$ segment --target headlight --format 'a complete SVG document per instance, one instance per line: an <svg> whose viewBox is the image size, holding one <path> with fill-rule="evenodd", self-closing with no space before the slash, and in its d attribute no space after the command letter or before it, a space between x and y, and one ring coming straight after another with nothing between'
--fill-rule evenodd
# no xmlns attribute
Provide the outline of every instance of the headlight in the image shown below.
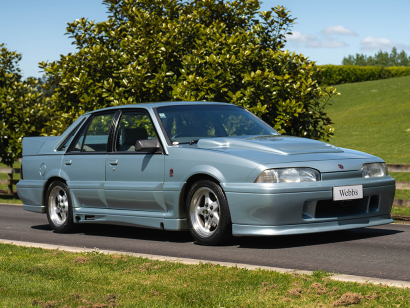
<svg viewBox="0 0 410 308"><path fill-rule="evenodd" d="M314 169L308 168L285 168L283 169L268 169L263 171L258 177L255 181L255 183L283 183L304 182L313 182L320 181L320 172Z"/></svg>
<svg viewBox="0 0 410 308"><path fill-rule="evenodd" d="M362 177L366 178L375 177L380 177L388 175L388 169L386 164L384 163L370 163L366 164L363 164L361 168L362 173Z"/></svg>

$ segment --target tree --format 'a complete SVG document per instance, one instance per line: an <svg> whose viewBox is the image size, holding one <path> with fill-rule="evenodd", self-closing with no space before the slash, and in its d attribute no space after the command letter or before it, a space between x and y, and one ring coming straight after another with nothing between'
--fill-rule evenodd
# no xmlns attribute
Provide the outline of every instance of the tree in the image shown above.
<svg viewBox="0 0 410 308"><path fill-rule="evenodd" d="M41 93L36 90L37 82L34 80L23 81L18 64L22 57L19 53L7 49L4 44L0 44L0 156L4 164L11 166L15 160L21 157L22 153L22 138L26 136L39 136L44 122L47 117L41 102Z"/></svg>
<svg viewBox="0 0 410 308"><path fill-rule="evenodd" d="M391 67L394 66L410 66L410 58L403 49L399 54L396 47L393 47L391 53L380 51L373 56L368 56L361 54L356 54L355 56L351 55L343 58L342 63L344 65L371 66Z"/></svg>
<svg viewBox="0 0 410 308"><path fill-rule="evenodd" d="M60 134L74 118L88 111L104 107L145 102L191 100L230 102L247 108L271 124L281 133L327 140L334 130L324 110L326 103L335 92L335 88L319 86L320 70L304 56L284 50L285 37L294 21L284 7L278 6L267 12L259 12L260 0L236 1L214 0L105 0L109 13L109 20L98 23L83 18L68 24L67 30L78 50L75 54L62 55L59 61L49 63L43 62L39 65L58 85L51 97L45 100L54 108L51 113L53 117L43 134Z"/></svg>

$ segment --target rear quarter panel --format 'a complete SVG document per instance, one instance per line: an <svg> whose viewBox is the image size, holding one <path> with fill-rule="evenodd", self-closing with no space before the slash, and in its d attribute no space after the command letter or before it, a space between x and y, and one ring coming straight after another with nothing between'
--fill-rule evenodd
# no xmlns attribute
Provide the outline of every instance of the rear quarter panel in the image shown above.
<svg viewBox="0 0 410 308"><path fill-rule="evenodd" d="M44 205L43 202L44 191L46 183L51 177L59 177L62 159L62 155L44 155L40 156L25 156L22 160L23 176L24 178L17 183L17 189L19 197L25 205L39 206Z"/></svg>

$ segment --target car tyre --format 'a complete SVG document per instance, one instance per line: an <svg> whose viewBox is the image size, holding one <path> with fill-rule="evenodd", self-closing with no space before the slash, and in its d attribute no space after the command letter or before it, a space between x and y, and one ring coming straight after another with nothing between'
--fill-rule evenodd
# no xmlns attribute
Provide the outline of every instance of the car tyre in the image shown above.
<svg viewBox="0 0 410 308"><path fill-rule="evenodd" d="M68 186L64 183L60 181L54 181L49 187L47 191L46 197L47 213L47 217L49 224L54 231L58 233L65 233L72 232L75 228L73 217L72 202L70 192Z"/></svg>
<svg viewBox="0 0 410 308"><path fill-rule="evenodd" d="M186 210L188 223L191 234L197 243L204 245L220 245L230 240L232 236L232 226L230 213L227 200L221 186L212 181L206 180L200 180L192 185L189 191L186 206Z"/></svg>

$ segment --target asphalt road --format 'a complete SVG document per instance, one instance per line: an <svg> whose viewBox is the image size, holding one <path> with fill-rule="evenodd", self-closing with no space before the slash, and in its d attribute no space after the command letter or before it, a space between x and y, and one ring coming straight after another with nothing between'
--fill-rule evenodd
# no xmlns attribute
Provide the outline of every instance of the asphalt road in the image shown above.
<svg viewBox="0 0 410 308"><path fill-rule="evenodd" d="M260 238L255 237L236 238L229 246L215 247L208 247L196 245L188 232L175 232L129 227L106 225L82 225L78 233L66 234L56 234L50 228L45 214L34 213L23 211L22 206L0 205L0 239L79 247L94 248L186 258L249 264L303 270L325 270L329 272L387 279L410 281L410 225L393 224L382 226L316 234Z"/></svg>

